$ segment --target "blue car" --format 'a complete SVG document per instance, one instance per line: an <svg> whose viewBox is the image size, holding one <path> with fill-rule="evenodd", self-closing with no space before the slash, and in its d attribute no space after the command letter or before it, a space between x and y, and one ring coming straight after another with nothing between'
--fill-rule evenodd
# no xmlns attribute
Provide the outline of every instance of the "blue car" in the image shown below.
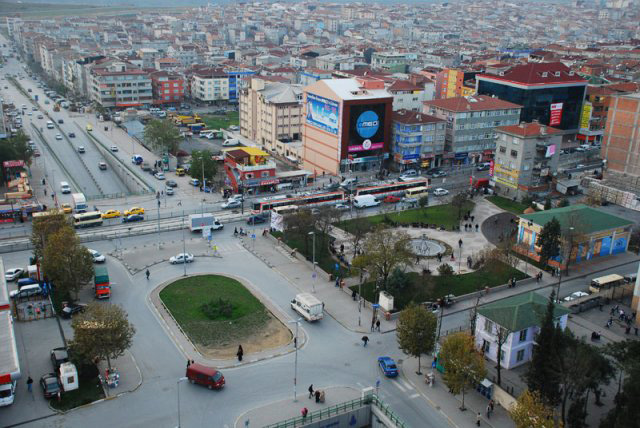
<svg viewBox="0 0 640 428"><path fill-rule="evenodd" d="M398 374L398 370L395 361L391 358L387 356L378 357L378 363L385 376L390 377L396 377Z"/></svg>
<svg viewBox="0 0 640 428"><path fill-rule="evenodd" d="M144 220L144 216L139 214L131 214L131 215L124 217L122 220L123 223L133 222L142 221Z"/></svg>

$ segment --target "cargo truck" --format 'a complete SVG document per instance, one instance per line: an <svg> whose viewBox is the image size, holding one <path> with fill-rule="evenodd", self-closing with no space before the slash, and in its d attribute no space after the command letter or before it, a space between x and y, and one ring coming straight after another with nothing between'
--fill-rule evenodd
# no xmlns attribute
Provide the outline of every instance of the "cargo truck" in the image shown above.
<svg viewBox="0 0 640 428"><path fill-rule="evenodd" d="M109 280L108 270L107 270L106 266L96 266L94 272L94 277L95 297L98 299L106 299L110 298L110 292L111 288Z"/></svg>
<svg viewBox="0 0 640 428"><path fill-rule="evenodd" d="M72 198L74 206L74 211L77 213L83 213L87 212L88 205L87 207L87 205L85 196L81 193L74 193L73 195L72 193Z"/></svg>
<svg viewBox="0 0 640 428"><path fill-rule="evenodd" d="M218 230L223 228L223 225L217 220L213 214L207 213L202 214L194 214L189 216L189 228L191 232L200 231L206 228L210 228L212 230Z"/></svg>

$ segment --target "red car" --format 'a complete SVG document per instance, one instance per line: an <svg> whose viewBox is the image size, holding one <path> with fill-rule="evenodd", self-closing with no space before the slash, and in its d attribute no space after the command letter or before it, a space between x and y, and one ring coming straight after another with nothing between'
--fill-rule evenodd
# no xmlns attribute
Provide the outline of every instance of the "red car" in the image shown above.
<svg viewBox="0 0 640 428"><path fill-rule="evenodd" d="M401 201L401 198L393 195L387 195L383 200L384 203L397 203Z"/></svg>

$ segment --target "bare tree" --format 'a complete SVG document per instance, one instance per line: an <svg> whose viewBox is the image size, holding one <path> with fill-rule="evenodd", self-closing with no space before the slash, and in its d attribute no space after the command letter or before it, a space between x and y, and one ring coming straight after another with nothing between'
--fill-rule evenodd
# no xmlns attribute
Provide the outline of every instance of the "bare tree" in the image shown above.
<svg viewBox="0 0 640 428"><path fill-rule="evenodd" d="M572 257L577 258L581 245L586 243L588 240L587 234L585 233L586 227L578 215L574 213L569 213L566 224L562 231L561 249L563 258L565 262L565 271L567 276L569 273L569 268Z"/></svg>
<svg viewBox="0 0 640 428"><path fill-rule="evenodd" d="M348 231L351 236L351 242L353 249L353 257L355 258L357 255L357 251L360 245L366 234L370 228L369 222L365 218L361 217L359 211L357 215L350 223L350 226Z"/></svg>

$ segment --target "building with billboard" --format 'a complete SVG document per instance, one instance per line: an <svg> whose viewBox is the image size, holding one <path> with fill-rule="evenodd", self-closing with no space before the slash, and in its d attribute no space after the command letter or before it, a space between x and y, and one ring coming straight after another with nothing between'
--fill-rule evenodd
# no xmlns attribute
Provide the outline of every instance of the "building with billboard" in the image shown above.
<svg viewBox="0 0 640 428"><path fill-rule="evenodd" d="M477 89L477 95L491 95L522 106L520 121L529 123L535 120L542 124L552 126L560 130L565 134L575 134L579 131L582 106L586 94L587 81L559 61L550 63L531 63L515 66L505 71L500 71L497 75L485 74L476 75Z"/></svg>
<svg viewBox="0 0 640 428"><path fill-rule="evenodd" d="M385 88L383 81L364 77L349 79L339 79L321 80L304 88L304 103L303 112L305 119L303 130L303 160L305 169L319 173L339 174L351 171L363 171L380 169L385 159L389 158L391 135L392 109L393 97Z"/></svg>
<svg viewBox="0 0 640 428"><path fill-rule="evenodd" d="M561 131L535 122L508 126L502 126L495 129L497 135L495 159L492 174L497 192L511 198L516 197L526 197L535 192L545 192L550 190L552 180L558 168L560 148L562 141Z"/></svg>

